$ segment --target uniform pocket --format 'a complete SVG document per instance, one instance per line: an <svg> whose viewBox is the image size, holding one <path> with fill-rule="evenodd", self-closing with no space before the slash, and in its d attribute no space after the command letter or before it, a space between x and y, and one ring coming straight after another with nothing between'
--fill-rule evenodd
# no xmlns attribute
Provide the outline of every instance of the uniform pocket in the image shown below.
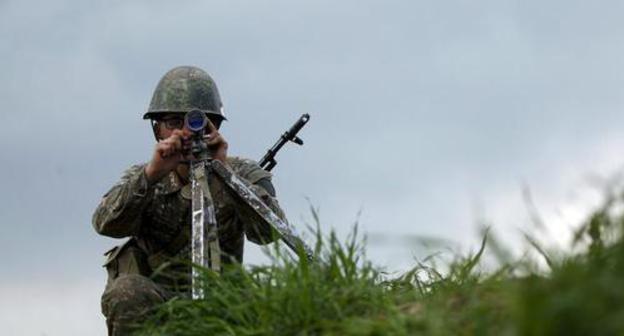
<svg viewBox="0 0 624 336"><path fill-rule="evenodd" d="M147 255L136 243L135 239L130 239L123 244L115 247L105 253L107 257L106 261L103 266L107 269L109 280L113 280L124 274L135 274L142 275L147 277L151 275L151 270L147 262Z"/></svg>

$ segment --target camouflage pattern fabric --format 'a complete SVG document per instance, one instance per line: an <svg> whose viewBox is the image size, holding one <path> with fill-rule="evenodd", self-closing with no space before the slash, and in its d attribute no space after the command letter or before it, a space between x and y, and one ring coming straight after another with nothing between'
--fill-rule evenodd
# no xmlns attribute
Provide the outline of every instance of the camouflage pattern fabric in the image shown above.
<svg viewBox="0 0 624 336"><path fill-rule="evenodd" d="M160 270L154 274L131 275L115 273L109 281L102 299L102 308L112 335L116 329L131 330L130 321L141 315L137 312L162 302L174 295L187 295L190 284L190 256L191 194L189 185L182 185L176 173L172 172L156 183L149 185L145 176L144 165L134 165L126 171L120 181L107 192L93 215L93 226L98 233L114 238L133 237L139 249L146 253L150 270ZM266 244L276 238L270 228L254 222L239 211L237 202L216 177L212 174L209 183L215 206L223 264L243 261L244 236L257 244ZM284 214L275 198L270 174L253 161L230 156L226 162L238 176L250 182L253 190L277 214L285 220ZM183 243L172 252L172 243L181 238ZM116 252L108 256L116 258Z"/></svg>
<svg viewBox="0 0 624 336"><path fill-rule="evenodd" d="M155 282L144 276L136 274L125 274L108 283L101 300L103 314L107 317L107 325L110 336L122 336L132 334L157 306L172 298L174 295L156 284Z"/></svg>

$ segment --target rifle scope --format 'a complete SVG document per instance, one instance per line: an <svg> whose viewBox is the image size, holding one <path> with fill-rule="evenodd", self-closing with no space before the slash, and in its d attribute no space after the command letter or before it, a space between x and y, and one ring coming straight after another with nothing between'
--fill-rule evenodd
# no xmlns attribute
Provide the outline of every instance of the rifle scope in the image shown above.
<svg viewBox="0 0 624 336"><path fill-rule="evenodd" d="M208 119L204 112L198 109L194 109L190 111L185 115L185 123L187 128L194 133L203 133L208 121Z"/></svg>
<svg viewBox="0 0 624 336"><path fill-rule="evenodd" d="M198 159L209 159L209 154L206 145L204 141L204 136L205 128L208 122L208 118L205 113L198 109L194 109L185 114L185 125L192 133L191 153Z"/></svg>

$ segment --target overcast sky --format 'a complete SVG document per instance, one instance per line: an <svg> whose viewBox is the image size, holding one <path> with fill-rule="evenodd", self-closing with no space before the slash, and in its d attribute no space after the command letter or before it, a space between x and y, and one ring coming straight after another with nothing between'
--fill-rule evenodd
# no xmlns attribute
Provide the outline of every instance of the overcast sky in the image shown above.
<svg viewBox="0 0 624 336"><path fill-rule="evenodd" d="M394 243L403 237L420 236L449 239L470 250L478 239L477 221L484 219L511 242L521 228L530 228L521 188L527 185L548 226L543 236L561 244L601 195L589 182L618 173L623 163L624 133L624 30L622 1L313 1L58 1L0 0L0 122L5 126L0 135L0 182L4 191L0 197L0 250L4 256L0 274L0 322L7 335L106 335L98 304L105 280L101 254L119 241L98 236L91 227L91 215L100 198L130 164L147 161L154 144L149 124L141 119L159 78L174 65L196 65L208 71L218 83L229 121L221 127L233 154L256 159L304 112L312 119L301 134L305 147L288 146L280 153L274 179L281 202L292 223L302 228L309 219L308 201L320 208L322 227L347 233L361 210L360 225L372 238L368 254L374 262L394 270L409 266L419 247ZM245 260L255 264L265 260L257 248L250 248Z"/></svg>

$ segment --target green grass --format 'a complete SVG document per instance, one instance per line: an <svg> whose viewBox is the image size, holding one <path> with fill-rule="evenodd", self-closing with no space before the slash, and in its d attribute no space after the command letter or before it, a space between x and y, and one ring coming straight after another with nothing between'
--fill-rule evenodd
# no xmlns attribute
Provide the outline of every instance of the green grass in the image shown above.
<svg viewBox="0 0 624 336"><path fill-rule="evenodd" d="M549 263L546 270L528 257L514 261L504 260L493 270L484 273L479 265L485 252L501 249L486 233L478 252L473 255L457 259L440 267L428 260L419 262L407 273L390 279L364 258L364 247L355 230L346 242L339 241L333 233L324 238L318 232L316 248L318 260L312 264L303 259L296 261L277 249L272 253L274 265L248 268L232 267L219 277L208 271L204 272L206 299L199 301L177 299L164 304L145 325L141 334L148 335L624 335L624 243L621 235L623 223L622 216L613 214L619 202L610 202L595 212L576 234L575 253L555 250L549 253L532 239L533 248Z"/></svg>

